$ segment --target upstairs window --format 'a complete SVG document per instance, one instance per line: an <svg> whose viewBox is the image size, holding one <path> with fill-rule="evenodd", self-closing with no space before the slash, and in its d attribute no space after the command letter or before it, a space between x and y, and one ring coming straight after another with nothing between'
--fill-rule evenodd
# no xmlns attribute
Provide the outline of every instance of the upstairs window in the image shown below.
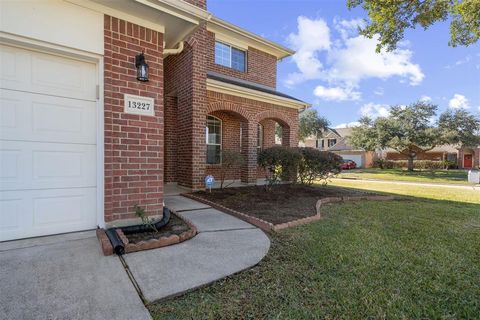
<svg viewBox="0 0 480 320"><path fill-rule="evenodd" d="M333 147L337 142L337 140L335 139L328 139L328 147Z"/></svg>
<svg viewBox="0 0 480 320"><path fill-rule="evenodd" d="M222 139L221 132L221 120L212 116L208 116L207 119L206 132L206 136L207 154L206 156L207 164L217 164L221 163L221 143Z"/></svg>
<svg viewBox="0 0 480 320"><path fill-rule="evenodd" d="M221 42L215 41L215 63L220 65L234 69L238 71L245 72L246 58L246 52Z"/></svg>

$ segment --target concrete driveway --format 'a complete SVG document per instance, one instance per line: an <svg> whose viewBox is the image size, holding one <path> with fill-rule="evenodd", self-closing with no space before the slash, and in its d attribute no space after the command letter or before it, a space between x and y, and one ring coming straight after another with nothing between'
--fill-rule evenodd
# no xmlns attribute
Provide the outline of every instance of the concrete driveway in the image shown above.
<svg viewBox="0 0 480 320"><path fill-rule="evenodd" d="M65 235L10 242L0 243L0 319L21 319L25 320L34 319L123 319L127 320L138 319L151 319L149 312L145 308L118 257L114 256L105 257L101 254L98 242L93 231Z"/></svg>

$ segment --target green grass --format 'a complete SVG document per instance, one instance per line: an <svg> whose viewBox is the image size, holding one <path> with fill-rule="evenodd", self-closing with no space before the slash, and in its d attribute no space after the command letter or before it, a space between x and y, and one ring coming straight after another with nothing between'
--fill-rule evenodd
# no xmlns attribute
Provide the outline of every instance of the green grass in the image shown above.
<svg viewBox="0 0 480 320"><path fill-rule="evenodd" d="M469 184L467 180L468 171L462 170L433 170L431 171L427 170L410 172L406 170L398 169L384 169L368 168L366 169L344 170L339 176L340 178L361 179L375 179L380 180L403 181L434 183L447 184Z"/></svg>
<svg viewBox="0 0 480 320"><path fill-rule="evenodd" d="M325 209L325 218L315 223L285 231L271 236L272 245L269 254L259 265L249 270L175 299L147 306L155 319L363 319L367 318L414 319L424 318L437 319L480 318L480 191L449 188L399 185L370 182L361 183L347 180L337 180L333 183L338 186L380 191L405 196L395 201L383 202L369 201L329 205Z"/></svg>

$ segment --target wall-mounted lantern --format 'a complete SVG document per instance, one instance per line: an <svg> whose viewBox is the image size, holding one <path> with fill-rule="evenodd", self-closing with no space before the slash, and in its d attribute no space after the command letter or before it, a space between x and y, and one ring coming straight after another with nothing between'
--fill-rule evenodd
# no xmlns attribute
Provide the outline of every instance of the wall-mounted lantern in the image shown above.
<svg viewBox="0 0 480 320"><path fill-rule="evenodd" d="M137 69L137 80L144 82L149 81L148 77L149 67L147 63L145 61L145 57L143 52L142 50L142 54L136 55L135 61L135 65Z"/></svg>

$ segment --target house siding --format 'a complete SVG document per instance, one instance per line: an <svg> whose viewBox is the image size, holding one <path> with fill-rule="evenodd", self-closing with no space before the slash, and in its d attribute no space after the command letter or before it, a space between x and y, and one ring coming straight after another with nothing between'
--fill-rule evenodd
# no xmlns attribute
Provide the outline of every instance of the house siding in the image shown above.
<svg viewBox="0 0 480 320"><path fill-rule="evenodd" d="M105 156L104 160L105 214L105 221L110 222L121 219L134 218L133 205L138 204L145 208L148 214L157 214L162 209L163 197L163 110L163 34L105 14L104 19L104 140ZM124 113L124 94L138 95L155 98L155 116L142 116ZM144 49L146 60L149 65L149 82L136 81L135 57Z"/></svg>

